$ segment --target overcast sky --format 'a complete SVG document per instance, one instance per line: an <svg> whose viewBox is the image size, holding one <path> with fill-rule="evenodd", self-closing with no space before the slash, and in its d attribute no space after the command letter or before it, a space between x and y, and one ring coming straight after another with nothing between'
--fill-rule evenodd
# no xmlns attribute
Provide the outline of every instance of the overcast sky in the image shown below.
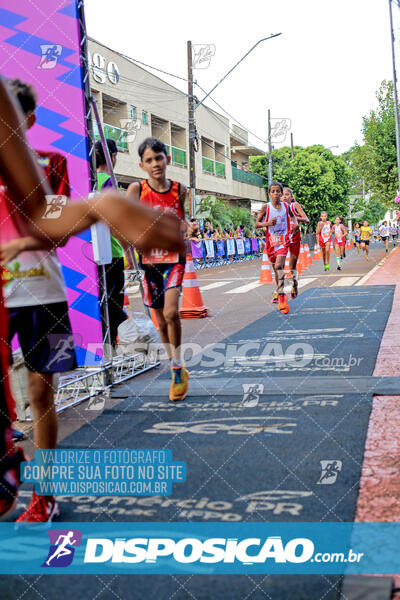
<svg viewBox="0 0 400 600"><path fill-rule="evenodd" d="M249 129L265 140L267 132L267 108L271 109L272 117L291 118L295 144L304 146L316 143L340 147L334 153L346 150L357 140L361 141L362 117L376 104L375 93L381 81L392 77L388 8L387 0L240 0L186 0L139 2L127 0L85 0L88 35L116 50L177 75L187 77L186 42L189 38L194 44L215 44L216 52L207 69L197 69L194 73L200 85L208 91L254 43L272 33L283 32L280 37L262 42L212 95L222 106ZM160 75L175 86L186 91L185 84ZM399 9L394 5L396 19ZM209 107L219 110L212 102Z"/></svg>

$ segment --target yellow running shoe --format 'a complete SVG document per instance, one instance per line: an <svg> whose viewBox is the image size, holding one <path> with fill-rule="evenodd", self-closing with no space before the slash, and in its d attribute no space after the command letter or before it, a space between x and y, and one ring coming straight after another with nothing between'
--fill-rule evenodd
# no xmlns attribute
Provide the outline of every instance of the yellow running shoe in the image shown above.
<svg viewBox="0 0 400 600"><path fill-rule="evenodd" d="M278 302L278 293L279 292L275 291L272 298L272 302L273 304L277 304Z"/></svg>
<svg viewBox="0 0 400 600"><path fill-rule="evenodd" d="M183 400L186 396L188 388L189 380L189 373L183 364L181 368L171 367L172 382L171 380L169 397L170 401L179 401Z"/></svg>

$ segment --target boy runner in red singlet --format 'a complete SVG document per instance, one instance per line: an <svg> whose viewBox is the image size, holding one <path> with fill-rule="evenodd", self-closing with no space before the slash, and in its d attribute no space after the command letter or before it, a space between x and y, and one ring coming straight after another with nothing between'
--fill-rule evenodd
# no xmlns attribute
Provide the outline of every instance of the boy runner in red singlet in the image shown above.
<svg viewBox="0 0 400 600"><path fill-rule="evenodd" d="M341 260L344 258L345 244L346 237L348 233L347 229L338 215L335 219L335 223L333 227L334 237L334 244L336 255L337 266L337 270L341 270Z"/></svg>
<svg viewBox="0 0 400 600"><path fill-rule="evenodd" d="M294 200L293 191L285 186L282 198L284 202L288 204L292 213L290 228L290 245L289 243L290 257L289 266L292 276L293 286L292 284L291 297L292 299L296 298L298 294L298 282L297 263L299 256L301 244L301 235L299 225L300 222L309 223L309 219L300 203Z"/></svg>
<svg viewBox="0 0 400 600"><path fill-rule="evenodd" d="M316 233L319 245L322 251L324 271L330 271L330 250L332 230L332 225L330 220L329 222L327 213L323 211L320 216L320 220L317 226Z"/></svg>
<svg viewBox="0 0 400 600"><path fill-rule="evenodd" d="M181 325L179 313L179 301L185 269L186 258L185 253L164 253L155 249L150 253L146 253L141 256L141 266L144 271L145 304L155 310L160 330L160 336L169 357L172 377L169 396L170 401L179 401L185 398L188 388L189 373L181 361L180 351L181 341ZM187 229L185 214L186 186L166 178L166 170L170 160L163 142L156 138L146 138L140 145L138 150L141 161L140 166L148 175L148 179L133 183L128 187L128 195L146 205L174 215L180 220L182 235Z"/></svg>
<svg viewBox="0 0 400 600"><path fill-rule="evenodd" d="M176 219L151 210L141 205L133 205L116 192L107 193L90 200L68 203L63 208L61 215L56 219L43 219L46 209L46 195L51 193L46 179L26 141L24 131L24 120L16 101L11 95L4 82L0 78L0 204L6 204L9 210L10 217L26 227L27 233L46 241L53 239L55 245L72 235L86 229L101 219L108 223L113 231L128 242L134 244L144 251L151 249L155 244L169 251L180 251L183 246ZM15 505L19 483L20 462L24 459L22 450L14 447L10 428L12 421L16 418L13 401L10 394L8 382L8 319L4 307L2 291L2 277L0 277L0 519L8 515Z"/></svg>
<svg viewBox="0 0 400 600"><path fill-rule="evenodd" d="M273 304L278 296L278 309L284 314L289 313L289 306L286 295L284 292L284 266L286 256L289 250L290 238L290 220L292 216L289 205L281 200L283 192L283 187L281 183L277 182L272 182L269 187L269 192L270 202L266 203L259 212L255 226L257 228L265 228L266 232L266 248L269 259L274 269L277 288L273 298Z"/></svg>

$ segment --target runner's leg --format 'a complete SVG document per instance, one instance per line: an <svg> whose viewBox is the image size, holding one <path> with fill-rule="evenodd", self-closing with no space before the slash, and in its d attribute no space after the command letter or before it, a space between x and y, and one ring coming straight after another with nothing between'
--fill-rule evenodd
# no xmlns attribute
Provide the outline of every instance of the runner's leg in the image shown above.
<svg viewBox="0 0 400 600"><path fill-rule="evenodd" d="M166 290L164 298L164 304L163 315L167 328L167 335L168 341L171 346L172 359L177 366L181 366L180 348L182 331L179 313L179 306L180 288L171 288Z"/></svg>
<svg viewBox="0 0 400 600"><path fill-rule="evenodd" d="M335 249L337 266L337 270L341 270L340 260L341 252L340 246L337 244L335 244Z"/></svg>
<svg viewBox="0 0 400 600"><path fill-rule="evenodd" d="M54 402L53 377L53 373L37 373L28 370L28 398L32 413L34 424L34 442L36 448L49 449L56 449L58 428L58 424Z"/></svg>
<svg viewBox="0 0 400 600"><path fill-rule="evenodd" d="M290 256L289 265L290 270L292 275L292 284L291 297L293 298L297 297L298 293L298 275L297 266L298 256L295 254L291 252Z"/></svg>
<svg viewBox="0 0 400 600"><path fill-rule="evenodd" d="M285 263L286 255L278 255L276 259L277 286L278 296L279 300L278 304L278 308L283 314L287 314L289 311L289 306L286 295L284 292L284 267Z"/></svg>

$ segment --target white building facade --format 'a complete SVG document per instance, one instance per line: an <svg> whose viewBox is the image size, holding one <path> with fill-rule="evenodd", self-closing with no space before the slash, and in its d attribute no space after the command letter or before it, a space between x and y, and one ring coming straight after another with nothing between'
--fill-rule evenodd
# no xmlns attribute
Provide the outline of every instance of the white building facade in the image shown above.
<svg viewBox="0 0 400 600"><path fill-rule="evenodd" d="M145 177L139 165L138 147L146 137L153 136L163 140L172 159L167 176L189 186L189 174L188 107L186 94L127 58L94 40L89 38L90 81L92 93L96 101L105 136L116 141L119 152L116 168L117 181L124 187ZM264 151L249 145L247 132L238 126L230 124L229 119L202 104L196 111L196 126L198 137L198 150L196 154L196 196L198 203L203 197L212 196L249 207L266 201L263 177L248 171L249 156L264 154ZM95 136L98 140L98 131L95 125Z"/></svg>

